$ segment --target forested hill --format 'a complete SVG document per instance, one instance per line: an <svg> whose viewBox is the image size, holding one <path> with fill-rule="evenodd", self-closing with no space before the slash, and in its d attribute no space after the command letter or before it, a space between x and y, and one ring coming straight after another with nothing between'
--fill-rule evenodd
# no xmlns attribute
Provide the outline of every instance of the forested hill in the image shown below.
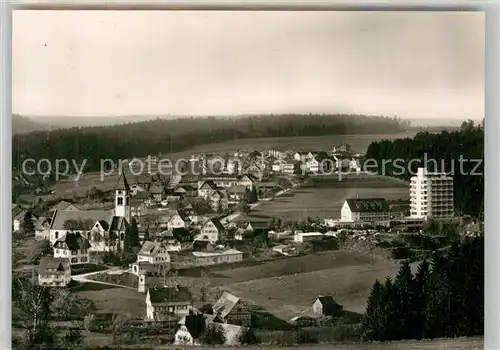
<svg viewBox="0 0 500 350"><path fill-rule="evenodd" d="M353 134L385 134L403 132L409 127L409 123L395 118L357 115L342 115L295 115L257 116L238 118L218 118L214 117L198 118L186 118L170 120L160 119L143 122L108 126L71 128L36 132L13 136L13 159L29 158L54 160L60 158L81 160L87 159L88 170L98 170L101 158L120 159L145 156L151 154L166 153L184 150L194 146L216 142L223 142L235 139L269 137L311 136Z"/></svg>
<svg viewBox="0 0 500 350"><path fill-rule="evenodd" d="M394 176L409 180L411 174L415 174L418 167L423 165L425 159L437 161L437 171L453 172L454 184L454 200L456 210L461 214L467 214L479 217L484 213L484 131L482 126L469 121L463 123L460 131L435 133L422 132L417 134L414 138L399 139L390 141L386 140L371 143L367 150L366 159L375 159L379 167L379 172L387 175ZM396 166L403 164L390 161L398 158L404 160L405 169L404 173ZM429 162L428 170L433 171L434 164ZM381 166L383 160L387 160L385 167ZM416 161L409 163L414 159L419 159L420 163ZM411 169L411 173L407 170L409 165ZM461 167L460 162L461 156L463 160Z"/></svg>

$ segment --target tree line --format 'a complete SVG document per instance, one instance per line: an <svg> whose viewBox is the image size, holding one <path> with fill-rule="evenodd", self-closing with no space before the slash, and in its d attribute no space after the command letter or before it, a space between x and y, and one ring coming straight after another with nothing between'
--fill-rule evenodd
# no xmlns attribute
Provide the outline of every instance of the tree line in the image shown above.
<svg viewBox="0 0 500 350"><path fill-rule="evenodd" d="M427 167L429 171L438 171L453 172L454 192L454 201L455 209L460 216L466 214L481 218L484 212L484 131L482 125L474 125L473 121L463 122L461 129L453 132L443 131L439 133L420 132L413 138L408 138L393 140L384 140L370 144L366 154L366 159L374 159L378 165L378 173L398 177L408 181L412 175L416 173L418 167L422 167L425 159L436 160L437 164L429 162ZM405 172L397 174L402 171L395 166L395 162L384 163L383 160L395 160L400 159L405 161ZM460 170L460 159L464 160ZM419 159L420 163L410 160ZM382 168L381 164L385 164Z"/></svg>
<svg viewBox="0 0 500 350"><path fill-rule="evenodd" d="M13 135L12 146L12 155L15 167L20 169L23 159L47 159L53 162L57 159L75 159L80 165L83 158L87 160L86 171L99 171L101 159L128 159L161 153L165 154L184 150L194 146L210 143L249 138L309 136L353 134L380 134L397 133L407 130L409 123L400 119L380 116L348 115L339 114L333 115L307 115L290 114L275 116L256 116L240 118L218 118L214 117L198 118L186 118L169 120L159 119L144 122L107 126L66 128L49 131L38 131L25 134Z"/></svg>
<svg viewBox="0 0 500 350"><path fill-rule="evenodd" d="M484 331L484 236L468 238L462 243L455 242L444 254L434 253L430 261L424 260L420 263L415 274L412 274L410 265L407 261L402 264L398 274L393 280L388 277L384 283L376 281L369 297L363 321L364 339L386 341L406 339L425 339L482 335Z"/></svg>

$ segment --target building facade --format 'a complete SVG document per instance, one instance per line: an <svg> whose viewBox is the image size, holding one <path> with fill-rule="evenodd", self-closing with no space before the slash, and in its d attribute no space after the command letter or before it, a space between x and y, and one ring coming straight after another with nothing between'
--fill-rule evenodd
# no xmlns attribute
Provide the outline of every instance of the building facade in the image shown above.
<svg viewBox="0 0 500 350"><path fill-rule="evenodd" d="M452 217L454 213L453 178L442 172L429 172L424 168L419 168L416 176L411 177L410 188L410 217L415 218L443 218Z"/></svg>
<svg viewBox="0 0 500 350"><path fill-rule="evenodd" d="M364 222L377 223L388 222L390 219L390 211L389 206L386 200L382 198L357 198L353 199L347 199L344 203L341 210L341 222Z"/></svg>

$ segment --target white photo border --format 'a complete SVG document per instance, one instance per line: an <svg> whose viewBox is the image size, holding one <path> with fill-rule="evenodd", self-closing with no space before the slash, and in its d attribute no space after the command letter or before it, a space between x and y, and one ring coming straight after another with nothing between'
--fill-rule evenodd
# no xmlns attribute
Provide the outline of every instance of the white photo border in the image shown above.
<svg viewBox="0 0 500 350"><path fill-rule="evenodd" d="M11 87L12 10L19 10L253 10L354 10L379 11L383 10L454 11L484 11L486 16L485 95L485 221L486 242L485 253L485 330L484 345L485 349L500 349L500 304L499 299L500 289L500 187L498 179L500 172L500 158L499 81L499 5L497 1L344 1L222 1L216 2L200 0L182 1L136 1L96 1L90 0L78 2L74 1L31 1L0 1L0 60L1 64L0 81L0 161L2 165L0 180L0 222L2 234L0 248L0 276L2 281L0 289L0 349L11 349L11 258L12 254L11 225L11 146L12 135L11 114Z"/></svg>

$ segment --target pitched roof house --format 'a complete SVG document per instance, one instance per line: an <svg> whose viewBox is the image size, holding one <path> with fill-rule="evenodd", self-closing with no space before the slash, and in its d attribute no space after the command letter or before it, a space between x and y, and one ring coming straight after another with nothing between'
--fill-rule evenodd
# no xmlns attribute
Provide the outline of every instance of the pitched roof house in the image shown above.
<svg viewBox="0 0 500 350"><path fill-rule="evenodd" d="M53 246L54 248L54 258L66 258L70 259L70 264L84 264L90 262L89 248L91 247L89 240L79 233L73 233L71 232L66 234L62 237L56 240Z"/></svg>
<svg viewBox="0 0 500 350"><path fill-rule="evenodd" d="M249 310L247 306L243 303L241 299L225 291L223 294L217 301L213 306L213 315L215 316L215 320L225 323L243 326L250 327L251 323L251 315Z"/></svg>
<svg viewBox="0 0 500 350"><path fill-rule="evenodd" d="M346 199L341 210L341 221L348 222L354 222L358 221L365 222L378 222L390 220L390 208L388 202L383 198L353 198L351 199Z"/></svg>
<svg viewBox="0 0 500 350"><path fill-rule="evenodd" d="M170 256L167 249L166 245L162 242L157 242L147 241L143 243L143 244L140 250L137 255L137 262L145 261L153 264L157 263L158 264L166 263L170 262Z"/></svg>
<svg viewBox="0 0 500 350"><path fill-rule="evenodd" d="M63 200L58 203L50 208L50 211L54 211L58 210L65 211L79 211L80 209L76 207L76 206L69 202Z"/></svg>
<svg viewBox="0 0 500 350"><path fill-rule="evenodd" d="M206 239L214 243L220 241L225 231L224 227L219 220L214 218L209 220L203 224L199 234L197 235L195 239Z"/></svg>
<svg viewBox="0 0 500 350"><path fill-rule="evenodd" d="M192 310L192 297L188 288L179 286L171 287L161 287L155 286L148 289L146 297L146 309L147 319L156 321L160 320L164 317L170 315L181 317L188 315L190 310Z"/></svg>
<svg viewBox="0 0 500 350"><path fill-rule="evenodd" d="M343 307L335 302L334 298L331 296L319 296L313 304L313 311L316 315L321 316L341 316L343 312Z"/></svg>
<svg viewBox="0 0 500 350"><path fill-rule="evenodd" d="M69 259L67 258L41 257L38 269L38 281L40 285L51 286L66 286L70 283L71 279L71 269Z"/></svg>
<svg viewBox="0 0 500 350"><path fill-rule="evenodd" d="M47 239L47 241L50 237L50 226L51 218L40 216L35 224L35 239L39 240L43 239Z"/></svg>

